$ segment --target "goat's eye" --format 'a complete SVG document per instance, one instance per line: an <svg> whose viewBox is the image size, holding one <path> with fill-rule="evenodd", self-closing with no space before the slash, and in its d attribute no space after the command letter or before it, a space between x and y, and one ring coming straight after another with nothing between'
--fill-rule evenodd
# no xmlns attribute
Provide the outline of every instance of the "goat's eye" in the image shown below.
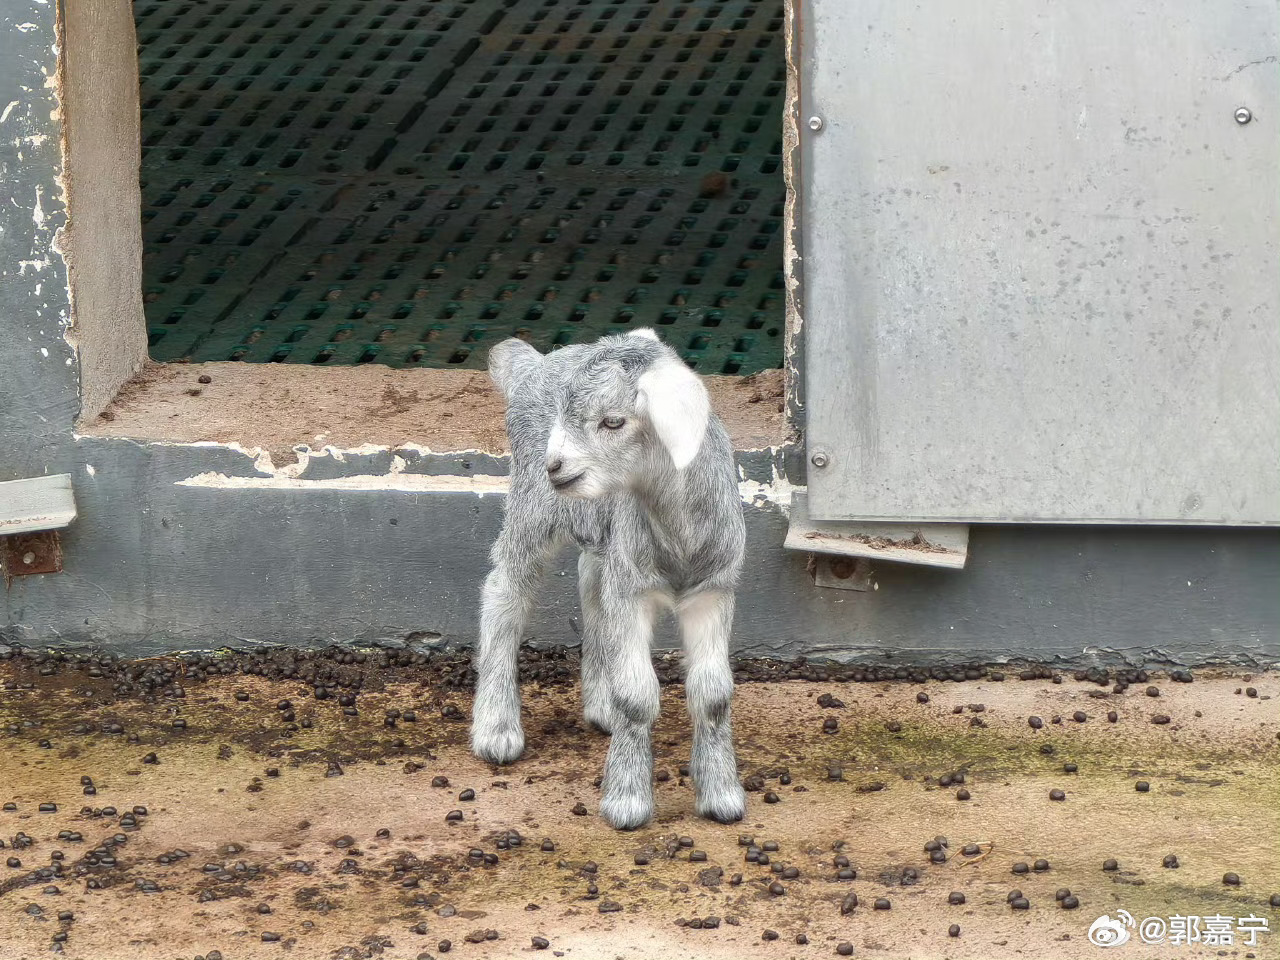
<svg viewBox="0 0 1280 960"><path fill-rule="evenodd" d="M626 422L624 418L615 416L606 416L601 422L601 426L610 430L616 430L621 428Z"/></svg>

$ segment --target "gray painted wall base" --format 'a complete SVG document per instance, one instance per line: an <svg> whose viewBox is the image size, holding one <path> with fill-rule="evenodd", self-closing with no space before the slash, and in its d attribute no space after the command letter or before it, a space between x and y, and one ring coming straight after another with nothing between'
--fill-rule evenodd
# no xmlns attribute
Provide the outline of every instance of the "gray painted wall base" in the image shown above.
<svg viewBox="0 0 1280 960"><path fill-rule="evenodd" d="M501 495L293 489L233 490L175 485L178 481L212 469L233 476L259 476L248 456L220 448L141 445L119 440L81 440L64 448L68 458L92 463L95 475L74 468L80 517L64 535L65 572L14 580L5 595L2 637L29 643L86 644L132 654L255 644L402 643L470 644L476 637L479 589L501 521ZM803 555L782 550L788 520L776 506L747 507L749 563L740 592L734 649L743 655L886 659L914 663L1057 659L1071 664L1228 661L1254 664L1280 662L1274 585L1280 578L1280 532L1262 529L1235 530L1049 527L973 527L968 568L959 572L881 563L874 568L878 591L859 593L814 588ZM574 558L566 553L551 571L530 635L545 642L575 643L576 575Z"/></svg>

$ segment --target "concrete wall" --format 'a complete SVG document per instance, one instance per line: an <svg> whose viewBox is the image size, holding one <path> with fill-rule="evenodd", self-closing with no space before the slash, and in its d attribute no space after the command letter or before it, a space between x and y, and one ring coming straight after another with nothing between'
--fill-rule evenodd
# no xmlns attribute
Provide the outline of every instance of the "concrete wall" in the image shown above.
<svg viewBox="0 0 1280 960"><path fill-rule="evenodd" d="M72 214L64 247L69 273L74 323L71 334L79 353L82 387L82 418L92 421L107 405L123 383L139 371L146 359L147 339L142 297L142 252L139 175L140 159L139 101L135 30L131 3L114 0L77 0L64 6L62 71L63 113L67 164L65 180Z"/></svg>
<svg viewBox="0 0 1280 960"><path fill-rule="evenodd" d="M258 643L469 643L475 639L479 583L501 518L503 460L462 455L406 456L403 472L392 473L392 451L309 458L301 470L276 470L250 452L223 445L170 444L74 435L82 364L63 334L71 312L66 270L56 238L67 217L58 182L62 129L53 92L55 25L50 7L32 0L0 0L0 404L0 480L65 471L73 475L80 517L63 536L65 570L61 574L14 579L0 599L0 641L106 646L126 654ZM800 654L917 662L1059 658L1067 662L1279 662L1280 532L1274 530L976 527L971 538L969 568L959 572L881 565L876 593L817 590L805 570L805 557L782 550L789 486L774 470L789 455L743 454L750 563L740 595L735 645L740 652L788 657ZM575 635L573 560L565 556L550 579L531 634L540 641L573 642ZM136 212L118 225L126 247ZM105 218L100 243L116 242Z"/></svg>

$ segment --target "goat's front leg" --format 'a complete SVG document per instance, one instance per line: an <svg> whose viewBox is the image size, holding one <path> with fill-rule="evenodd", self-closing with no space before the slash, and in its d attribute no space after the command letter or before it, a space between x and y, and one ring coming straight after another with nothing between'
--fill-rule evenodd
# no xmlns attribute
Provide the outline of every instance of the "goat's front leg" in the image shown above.
<svg viewBox="0 0 1280 960"><path fill-rule="evenodd" d="M695 810L700 815L724 823L739 821L745 814L745 794L738 776L732 738L730 707L733 690L733 678L728 656L728 647L734 607L733 593L721 590L707 590L683 600L677 608L686 661L686 701L694 727L690 771L695 790Z"/></svg>
<svg viewBox="0 0 1280 960"><path fill-rule="evenodd" d="M603 617L601 593L602 565L599 558L585 550L580 554L578 565L580 598L583 622L581 654L581 696L583 715L586 722L606 733L611 732L613 727L604 632L606 628Z"/></svg>
<svg viewBox="0 0 1280 960"><path fill-rule="evenodd" d="M546 553L545 545L531 545L504 529L494 550L495 564L483 586L479 644L474 660L477 676L471 730L472 751L480 759L499 764L510 763L519 757L525 746L520 717L521 700L518 676L518 650L538 585Z"/></svg>
<svg viewBox="0 0 1280 960"><path fill-rule="evenodd" d="M659 713L659 686L650 655L653 627L657 611L653 601L643 596L611 596L607 588L602 593L602 647L608 679L612 737L606 759L602 784L601 816L618 829L635 829L650 821L654 811L651 729Z"/></svg>

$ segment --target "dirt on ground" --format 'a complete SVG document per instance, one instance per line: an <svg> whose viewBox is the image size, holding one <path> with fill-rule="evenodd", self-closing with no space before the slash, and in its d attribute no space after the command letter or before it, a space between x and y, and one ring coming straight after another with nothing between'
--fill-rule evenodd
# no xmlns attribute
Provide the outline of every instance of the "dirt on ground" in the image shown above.
<svg viewBox="0 0 1280 960"><path fill-rule="evenodd" d="M395 448L413 444L438 452L479 450L497 455L507 453L503 400L486 373L478 371L391 368L373 364L350 367L319 368L307 365L221 362L200 364L150 363L138 377L127 383L105 413L80 429L86 435L184 442L227 442L286 454L298 445L347 449L368 444ZM738 449L761 449L781 444L785 433L782 370L767 370L749 377L705 377L713 404Z"/></svg>
<svg viewBox="0 0 1280 960"><path fill-rule="evenodd" d="M657 819L634 833L614 832L597 817L598 777L608 740L581 724L571 655L526 660L526 754L509 768L488 767L468 754L469 672L459 658L405 669L366 670L359 655L79 661L13 650L0 663L0 932L0 959L43 957L235 960L556 956L587 958L1080 958L1100 955L1088 934L1098 918L1231 917L1232 943L1194 942L1145 945L1135 925L1117 957L1275 957L1280 950L1280 710L1280 674L1207 672L1074 678L1047 670L956 672L959 682L903 671L860 671L759 664L741 669L734 716L741 771L749 791L747 819L727 826L695 818L686 770L690 732L679 683L664 685L662 717L655 732ZM1253 916L1266 932L1237 933L1238 919Z"/></svg>

